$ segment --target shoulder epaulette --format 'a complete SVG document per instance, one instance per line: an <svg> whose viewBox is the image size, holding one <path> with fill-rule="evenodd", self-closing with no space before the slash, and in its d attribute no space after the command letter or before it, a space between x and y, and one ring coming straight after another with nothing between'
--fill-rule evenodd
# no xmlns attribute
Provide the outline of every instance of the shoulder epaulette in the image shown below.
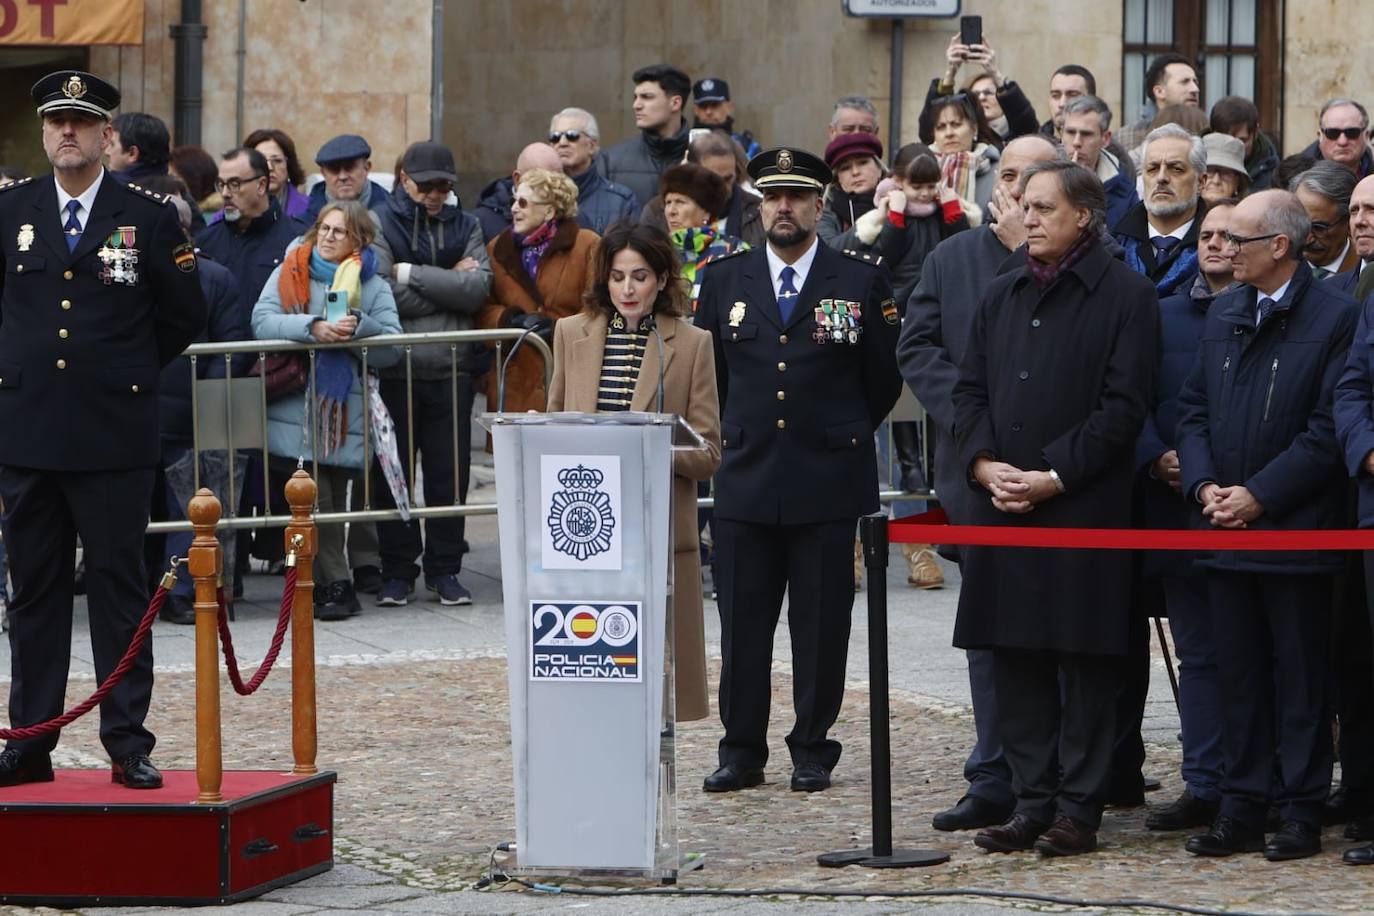
<svg viewBox="0 0 1374 916"><path fill-rule="evenodd" d="M712 257L704 266L717 264L745 253L753 249L737 248L735 250Z"/></svg>
<svg viewBox="0 0 1374 916"><path fill-rule="evenodd" d="M164 204L170 200L169 196L143 187L133 183L126 183L125 186L135 193L153 200L156 202Z"/></svg>
<svg viewBox="0 0 1374 916"><path fill-rule="evenodd" d="M844 249L842 253L854 259L876 267L882 264L882 256L850 249Z"/></svg>
<svg viewBox="0 0 1374 916"><path fill-rule="evenodd" d="M17 179L7 184L0 188L0 191L11 190L29 183L34 180L33 177L26 177L21 179Z"/></svg>

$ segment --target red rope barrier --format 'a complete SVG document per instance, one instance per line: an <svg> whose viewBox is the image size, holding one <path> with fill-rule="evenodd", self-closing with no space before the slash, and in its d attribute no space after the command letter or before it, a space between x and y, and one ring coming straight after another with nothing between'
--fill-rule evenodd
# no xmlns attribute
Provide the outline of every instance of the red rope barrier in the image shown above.
<svg viewBox="0 0 1374 916"><path fill-rule="evenodd" d="M88 699L57 717L46 722L26 727L0 730L0 740L13 741L26 741L44 736L65 727L84 715L105 699L120 682L134 663L159 615L167 594L167 588L160 586L154 594L130 644L120 662L99 687Z"/></svg>
<svg viewBox="0 0 1374 916"><path fill-rule="evenodd" d="M218 626L224 656L231 684L236 693L242 696L251 695L260 687L270 673L283 646L287 626L290 621L297 581L298 572L296 567L290 565L286 570L285 585L276 629L266 656L248 683L243 682L235 655L229 626L225 594L222 585L218 591Z"/></svg>
<svg viewBox="0 0 1374 916"><path fill-rule="evenodd" d="M1374 550L1374 529L1298 530L1285 531L1234 529L1196 530L1162 530L1037 527L1017 525L997 526L950 525L944 510L936 509L917 515L893 520L888 527L889 542L1016 547L1098 549L1144 549L1182 551L1226 551Z"/></svg>

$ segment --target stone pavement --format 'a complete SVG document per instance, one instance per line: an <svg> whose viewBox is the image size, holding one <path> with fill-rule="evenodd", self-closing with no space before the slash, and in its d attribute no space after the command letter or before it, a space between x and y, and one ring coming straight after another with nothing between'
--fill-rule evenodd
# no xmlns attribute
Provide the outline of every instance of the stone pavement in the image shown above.
<svg viewBox="0 0 1374 916"><path fill-rule="evenodd" d="M1369 872L1341 865L1339 830L1328 831L1323 856L1278 866L1254 856L1208 861L1183 853L1182 837L1145 832L1142 809L1107 813L1098 854L1068 860L1042 860L1035 854L991 856L974 848L968 835L935 833L928 820L962 793L961 765L973 733L962 654L948 646L957 594L957 571L947 568L950 586L936 593L910 590L899 567L889 569L895 844L939 848L952 853L950 864L910 871L822 870L813 863L816 853L870 843L865 592L857 599L848 694L836 735L846 748L831 791L810 795L790 793L783 735L789 726L790 684L786 628L779 628L771 738L775 756L765 787L721 797L699 792L699 781L714 765L718 725L712 720L680 724L678 753L680 846L706 855L705 869L682 875L675 890L726 889L763 892L759 897L595 897L543 894L511 886L472 890L487 869L493 845L514 839L509 732L495 519L473 519L464 581L476 595L473 607L447 608L425 601L394 610L366 605L359 619L318 625L320 766L337 771L335 870L233 908L251 916L305 913L524 913L563 910L615 913L813 913L857 910L863 913L989 913L1010 908L1064 909L1044 901L958 896L915 899L890 896L964 889L1098 901L1093 912L1148 911L1110 901L1143 900L1207 909L1269 913L1374 911ZM223 696L226 767L276 769L290 764L288 646L280 669L252 699ZM160 623L155 630L159 682L149 725L160 737L155 759L163 767L193 767L191 630ZM1148 772L1166 783L1157 801L1178 793L1177 718L1158 656L1146 725ZM282 580L254 574L233 628L247 677L269 640ZM101 767L94 716L67 730L55 756L61 766ZM84 619L74 630L72 701L94 689ZM718 632L709 601L707 613L713 680L718 670ZM472 501L489 501L493 490L483 485Z"/></svg>

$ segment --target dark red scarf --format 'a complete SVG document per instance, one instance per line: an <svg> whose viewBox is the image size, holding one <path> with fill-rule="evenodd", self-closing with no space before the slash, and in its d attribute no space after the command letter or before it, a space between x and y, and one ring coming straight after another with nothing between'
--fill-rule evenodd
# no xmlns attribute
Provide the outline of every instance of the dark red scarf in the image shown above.
<svg viewBox="0 0 1374 916"><path fill-rule="evenodd" d="M1041 290L1047 289L1063 274L1080 261L1100 243L1099 234L1090 230L1085 230L1063 255L1054 263L1045 263L1033 257L1027 252L1026 262L1030 275Z"/></svg>

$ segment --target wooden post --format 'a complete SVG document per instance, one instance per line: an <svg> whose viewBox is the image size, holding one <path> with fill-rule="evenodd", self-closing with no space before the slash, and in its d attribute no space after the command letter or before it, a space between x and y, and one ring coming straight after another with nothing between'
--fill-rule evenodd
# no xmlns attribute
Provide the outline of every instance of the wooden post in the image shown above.
<svg viewBox="0 0 1374 916"><path fill-rule="evenodd" d="M221 804L222 756L220 687L220 658L218 638L218 588L222 555L215 531L221 516L221 503L209 489L201 488L189 503L187 515L194 525L195 536L188 554L188 566L195 583L196 697L196 768L199 791L197 804Z"/></svg>
<svg viewBox="0 0 1374 916"><path fill-rule="evenodd" d="M315 775L317 750L315 655L313 620L313 561L317 552L317 534L312 515L318 487L305 470L297 470L285 486L285 494L293 518L285 533L285 545L288 556L294 553L297 578L292 614L292 722L294 773L300 775Z"/></svg>

